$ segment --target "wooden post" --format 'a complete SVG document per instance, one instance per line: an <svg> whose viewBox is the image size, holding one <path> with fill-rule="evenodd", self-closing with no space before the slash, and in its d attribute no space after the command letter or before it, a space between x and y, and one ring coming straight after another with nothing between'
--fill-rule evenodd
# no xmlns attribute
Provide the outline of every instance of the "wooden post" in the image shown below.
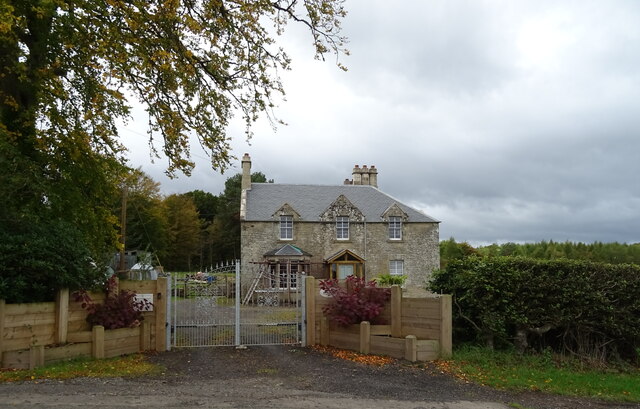
<svg viewBox="0 0 640 409"><path fill-rule="evenodd" d="M154 296L155 328L155 351L166 351L167 349L166 341L167 321L167 277L159 277L156 281L156 293Z"/></svg>
<svg viewBox="0 0 640 409"><path fill-rule="evenodd" d="M0 366L2 366L3 353L4 349L4 338L5 316L5 301L4 299L0 299Z"/></svg>
<svg viewBox="0 0 640 409"><path fill-rule="evenodd" d="M95 325L92 329L92 357L100 359L105 357L104 344L104 326Z"/></svg>
<svg viewBox="0 0 640 409"><path fill-rule="evenodd" d="M140 348L139 346L140 351L146 351L151 349L151 338L150 323L146 321L144 321L140 327Z"/></svg>
<svg viewBox="0 0 640 409"><path fill-rule="evenodd" d="M414 335L407 335L405 338L405 359L411 362L417 361L417 337Z"/></svg>
<svg viewBox="0 0 640 409"><path fill-rule="evenodd" d="M370 343L371 331L370 324L367 320L360 323L359 333L360 331L360 353L365 354L369 354L370 350Z"/></svg>
<svg viewBox="0 0 640 409"><path fill-rule="evenodd" d="M29 357L29 369L34 369L44 365L44 345L30 346Z"/></svg>
<svg viewBox="0 0 640 409"><path fill-rule="evenodd" d="M393 285L391 288L391 333L392 337L399 338L403 335L401 333L402 331L402 292L401 287L397 285Z"/></svg>
<svg viewBox="0 0 640 409"><path fill-rule="evenodd" d="M440 334L440 358L449 358L452 354L452 295L441 295L440 300L440 313L441 317Z"/></svg>
<svg viewBox="0 0 640 409"><path fill-rule="evenodd" d="M306 313L305 311L306 319L306 339L307 345L316 345L316 287L315 278L311 276L308 276L304 278L305 280L305 293Z"/></svg>
<svg viewBox="0 0 640 409"><path fill-rule="evenodd" d="M67 341L68 328L69 314L69 289L62 289L58 291L56 298L56 316L55 339L56 344L65 344Z"/></svg>
<svg viewBox="0 0 640 409"><path fill-rule="evenodd" d="M329 345L330 339L330 329L329 325L328 320L324 315L321 319L320 324L320 345L325 346Z"/></svg>

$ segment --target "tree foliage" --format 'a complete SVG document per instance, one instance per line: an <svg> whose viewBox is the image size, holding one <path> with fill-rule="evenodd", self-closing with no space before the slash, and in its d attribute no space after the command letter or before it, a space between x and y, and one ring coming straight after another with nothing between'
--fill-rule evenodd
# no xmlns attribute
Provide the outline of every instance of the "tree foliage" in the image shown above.
<svg viewBox="0 0 640 409"><path fill-rule="evenodd" d="M640 264L640 243L628 244L615 242L611 243L596 242L592 243L570 242L543 241L536 243L525 243L521 244L510 242L485 246L474 248L466 242L457 242L453 237L440 243L441 266L443 269L450 260L463 259L473 255L485 257L508 256L518 256L549 260L564 259L583 260L615 264L626 263Z"/></svg>
<svg viewBox="0 0 640 409"><path fill-rule="evenodd" d="M290 59L275 40L291 20L303 24L310 30L317 57L343 51L345 40L340 34L340 22L346 13L340 0L285 0L265 1L243 0L130 0L6 0L0 8L0 129L26 154L34 154L52 149L73 147L113 155L121 154L123 147L117 137L116 120L129 116L130 108L127 98L131 96L144 103L149 117L149 134L152 141L159 136L164 154L169 158L169 173L179 170L188 173L193 166L189 153L189 136L193 133L211 157L212 167L224 169L229 162L229 145L225 130L235 111L240 112L248 127L261 113L272 109L275 95L285 94L277 71L289 69Z"/></svg>
<svg viewBox="0 0 640 409"><path fill-rule="evenodd" d="M126 171L125 148L118 136L117 122L129 119L132 101L140 101L147 111L149 139L153 153L163 152L167 157L170 176L179 171L189 174L194 165L189 154L191 134L209 155L213 169L225 170L231 159L226 129L235 112L243 117L250 137L250 125L264 112L274 124L272 109L277 99L285 93L278 72L289 69L290 59L276 41L290 21L304 25L310 31L317 58L344 51L345 40L340 34L340 23L345 14L342 0L283 0L265 1L243 0L72 0L5 0L0 3L0 169L0 221L7 247L27 238L31 248L39 243L34 232L43 232L52 243L59 236L54 225L74 239L78 251L63 250L81 270L69 269L92 281L100 276L100 269L91 269L91 261L101 264L117 246L117 219L113 213L113 198L118 195ZM28 283L37 275L55 278L57 257L47 251L38 252L35 247L31 254L39 263L50 265L46 270L30 270L30 258L15 260L14 270L24 274L20 279ZM68 281L61 276L58 287Z"/></svg>
<svg viewBox="0 0 640 409"><path fill-rule="evenodd" d="M102 283L106 278L106 273L91 261L91 251L81 233L74 225L60 219L53 219L36 223L25 223L6 221L0 224L0 298L10 303L53 301L57 290L61 288L69 288L73 290L84 288L91 289Z"/></svg>
<svg viewBox="0 0 640 409"><path fill-rule="evenodd" d="M225 182L225 188L218 198L218 207L216 213L216 217L210 229L212 244L216 251L216 255L215 260L229 260L239 258L240 254L240 239L241 241L240 220L241 180L243 175L237 174L228 178ZM273 183L273 180L267 180L267 177L261 172L255 172L251 174L251 181L254 183Z"/></svg>
<svg viewBox="0 0 640 409"><path fill-rule="evenodd" d="M191 271L191 264L192 256L197 255L199 251L199 247L200 223L197 210L195 205L191 199L182 195L170 195L164 201L167 211L169 229L168 233L169 247L169 251L163 263L165 267L171 270L184 270Z"/></svg>
<svg viewBox="0 0 640 409"><path fill-rule="evenodd" d="M123 193L126 197L126 230L125 245L127 250L145 250L153 252L156 256L162 259L167 254L169 230L167 212L163 197L160 192L160 185L139 169L132 171L125 180L125 189ZM121 215L122 200L118 196L115 211L116 216Z"/></svg>

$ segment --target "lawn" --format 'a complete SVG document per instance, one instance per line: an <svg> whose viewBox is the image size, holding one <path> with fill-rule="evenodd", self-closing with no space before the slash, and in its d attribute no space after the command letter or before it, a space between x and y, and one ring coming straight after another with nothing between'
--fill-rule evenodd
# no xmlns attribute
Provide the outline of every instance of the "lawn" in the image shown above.
<svg viewBox="0 0 640 409"><path fill-rule="evenodd" d="M557 356L547 353L535 355L519 354L514 352L492 351L486 349L466 347L456 350L452 360L437 362L442 369L462 379L501 389L512 390L531 390L562 395L590 397L616 401L640 402L640 368L622 364L604 366L600 368L591 367L576 359Z"/></svg>

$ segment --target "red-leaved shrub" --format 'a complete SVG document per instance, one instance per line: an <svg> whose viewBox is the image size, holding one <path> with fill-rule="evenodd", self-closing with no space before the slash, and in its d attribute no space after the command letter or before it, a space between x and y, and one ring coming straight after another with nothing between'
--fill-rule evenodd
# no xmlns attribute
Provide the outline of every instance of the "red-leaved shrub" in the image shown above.
<svg viewBox="0 0 640 409"><path fill-rule="evenodd" d="M351 275L346 278L346 287L341 287L337 279L327 280L320 280L319 285L324 292L332 297L331 302L323 307L323 312L331 321L343 326L347 326L353 324L357 324L363 321L368 321L373 324L383 324L379 317L383 309L386 302L390 299L391 293L390 289L386 288L378 288L375 281L366 281L362 278Z"/></svg>
<svg viewBox="0 0 640 409"><path fill-rule="evenodd" d="M100 325L107 329L130 328L137 327L144 320L142 311L147 309L153 305L146 299L135 301L136 292L125 290L117 291L116 279L114 274L107 282L105 290L106 296L104 302L100 304L94 302L85 290L74 293L77 302L82 301L82 307L88 311L87 321L92 325Z"/></svg>

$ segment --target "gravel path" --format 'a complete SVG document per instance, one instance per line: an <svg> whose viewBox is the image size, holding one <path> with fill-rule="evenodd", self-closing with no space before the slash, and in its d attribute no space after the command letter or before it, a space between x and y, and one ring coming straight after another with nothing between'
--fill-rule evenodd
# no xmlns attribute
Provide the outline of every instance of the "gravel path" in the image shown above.
<svg viewBox="0 0 640 409"><path fill-rule="evenodd" d="M243 351L225 347L181 349L149 356L151 360L166 367L165 373L159 376L129 379L93 379L83 378L65 381L26 382L17 384L0 384L0 408L56 408L79 407L102 408L138 407L221 408L325 408L348 409L362 408L431 409L498 409L515 408L538 409L598 409L613 408L640 409L640 405L614 404L595 400L566 398L538 393L512 394L462 382L440 373L431 365L411 365L404 361L381 367L369 366L346 361L306 348L275 346L271 347L251 347Z"/></svg>

